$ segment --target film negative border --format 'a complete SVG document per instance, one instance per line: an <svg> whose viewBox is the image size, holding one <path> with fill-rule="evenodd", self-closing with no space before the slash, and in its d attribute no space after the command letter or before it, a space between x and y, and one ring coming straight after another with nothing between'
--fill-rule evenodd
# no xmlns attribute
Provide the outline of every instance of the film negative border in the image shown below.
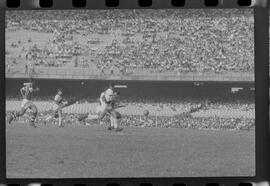
<svg viewBox="0 0 270 186"><path fill-rule="evenodd" d="M200 178L134 178L94 179L52 179L48 180L44 179L33 179L29 180L25 179L5 179L5 168L1 168L5 165L5 149L2 148L5 146L5 130L4 125L0 125L1 136L0 145L1 146L0 157L0 186L63 186L93 186L156 186L212 186L216 185L225 186L250 186L269 186L269 179L270 175L269 160L270 155L269 150L269 126L268 103L267 105L268 97L269 74L268 67L269 56L268 47L268 9L264 8L266 4L257 4L258 1L251 1L250 7L255 7L255 46L256 78L256 159L256 176L251 178L249 177L234 178L236 177ZM85 8L95 9L104 8L177 8L209 8L214 6L205 6L204 1L192 0L185 0L185 5L175 0L170 1L160 0L152 1L151 6L141 6L136 0L107 0L107 6L105 1L78 1L79 3L74 6L71 1L61 0L53 0L53 6L50 0L48 4L41 6L45 9L50 8L56 9ZM4 10L11 9L39 9L40 7L38 0L14 0L15 4L4 3L0 3L0 20L1 18L0 40L4 41ZM247 7L246 5L242 6L236 4L244 1L228 0L219 0L219 4L213 7L220 8L236 8ZM4 65L1 63L1 78L0 80L1 86L5 86L4 72ZM5 104L3 100L5 93L1 87L1 112L4 113ZM4 52L3 48L5 47L4 43L0 41L1 51L1 60L5 60ZM3 114L1 116L1 123L4 119Z"/></svg>
<svg viewBox="0 0 270 186"><path fill-rule="evenodd" d="M267 186L270 184L267 182L239 182L241 183L233 182L228 182L224 181L219 183L211 182L198 182L178 183L169 183L169 182L165 184L146 182L137 183L129 181L129 182L118 183L110 182L98 184L97 182L93 183L94 182L86 182L82 184L72 183L63 183L65 182L57 183L48 183L42 182L44 183L34 182L23 183L17 184L19 183L4 184L0 184L0 186L62 186L66 185L67 186L94 186L92 185L101 186L168 186L197 186L195 185L202 186L250 186Z"/></svg>
<svg viewBox="0 0 270 186"><path fill-rule="evenodd" d="M63 7L60 0L3 0L0 4L0 8L15 9L26 9L31 8L38 9L36 8L46 9L51 8L55 9L68 8L124 8L128 6L132 6L134 8L160 8L161 3L164 6L161 8L230 8L228 7L235 8L260 7L266 7L266 0L169 0L163 3L162 0L135 0L131 1L121 0L104 0L100 1L86 0L67 0Z"/></svg>

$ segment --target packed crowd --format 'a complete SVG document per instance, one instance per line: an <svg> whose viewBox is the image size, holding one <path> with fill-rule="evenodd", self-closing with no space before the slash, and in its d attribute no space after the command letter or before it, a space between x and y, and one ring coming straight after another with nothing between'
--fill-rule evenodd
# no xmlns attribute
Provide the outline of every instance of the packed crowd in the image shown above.
<svg viewBox="0 0 270 186"><path fill-rule="evenodd" d="M150 116L128 115L124 115L121 121L121 126L126 127L147 127L170 128L180 128L188 129L211 130L254 130L255 126L255 119L241 117L239 118L233 118L211 117L194 117L190 114L187 113L176 116L170 117L172 116ZM81 122L77 120L82 114L64 114L63 118L63 122L67 125L109 125L110 120L107 116L102 123L98 123L95 121L91 121ZM37 118L39 124L43 124L46 117L52 113L48 112L41 112ZM27 116L23 116L20 120L28 121L29 118Z"/></svg>
<svg viewBox="0 0 270 186"><path fill-rule="evenodd" d="M150 114L146 116L142 114L123 114L123 118L121 120L121 125L127 127L148 127L171 128L179 128L211 130L249 130L254 128L255 124L255 120L253 117L249 117L241 115L238 117L217 115L213 116L204 115L200 116L193 115L193 113L204 112L210 109L215 109L225 111L237 110L237 111L250 113L249 111L255 111L255 104L247 101L232 102L226 101L222 103L218 103L208 100L195 101L185 100L187 101L171 102L153 102L149 101L139 102L131 102L123 101L122 104L132 106L136 106L138 109L143 110L150 106L154 108L159 108L161 112L165 107L166 109L170 108L173 112L178 113L171 116L160 115L156 115L151 109ZM81 112L74 112L70 113L65 113L64 118L64 123L67 125L97 125L98 123L94 121L87 121L82 122L78 121L79 117L86 114ZM43 123L44 118L46 118L52 112L49 110L39 112L38 123ZM109 125L109 119L110 118L106 117L103 123L105 125ZM20 119L27 120L27 116ZM7 98L7 100L13 100L15 99ZM97 101L96 100L92 100L92 103ZM183 111L178 112L179 109Z"/></svg>
<svg viewBox="0 0 270 186"><path fill-rule="evenodd" d="M52 37L42 45L40 45L40 42L34 42L31 37L25 39L19 39L18 41L14 41L10 43L6 50L6 63L13 66L19 66L20 64L24 64L29 67L31 65L36 67L40 66L55 67L61 67L65 66L73 61L78 60L78 57L81 53L81 46L77 42L70 40L70 38L67 39L66 35L62 33L62 34L58 33L54 33Z"/></svg>
<svg viewBox="0 0 270 186"><path fill-rule="evenodd" d="M255 121L254 119L242 118L232 118L210 117L193 117L190 115L178 115L180 116L170 117L159 116L157 117L149 117L129 116L125 116L123 119L122 124L125 126L149 127L172 128L198 129L205 130L250 130L255 125Z"/></svg>
<svg viewBox="0 0 270 186"><path fill-rule="evenodd" d="M176 73L189 72L253 72L254 68L254 42L253 15L252 10L244 9L213 10L207 9L191 9L187 10L94 10L88 11L84 10L30 11L8 11L6 14L6 27L7 31L24 30L42 33L48 33L53 35L45 46L35 46L33 51L33 47L27 51L33 59L40 65L51 66L67 66L67 64L72 63L72 67L78 67L93 64L102 72L108 71L112 72L118 71L123 73L131 69L131 71L137 69L154 69L158 72L172 72Z"/></svg>

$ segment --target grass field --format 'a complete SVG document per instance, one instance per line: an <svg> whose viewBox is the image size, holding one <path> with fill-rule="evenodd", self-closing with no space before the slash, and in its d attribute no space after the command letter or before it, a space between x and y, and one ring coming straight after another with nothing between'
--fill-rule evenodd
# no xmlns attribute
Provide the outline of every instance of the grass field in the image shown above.
<svg viewBox="0 0 270 186"><path fill-rule="evenodd" d="M45 177L49 178L92 177L154 177L158 176L162 177L175 176L183 177L220 176L250 176L255 175L255 135L254 131L209 131L174 129L146 128L139 128L133 127L125 128L123 132L119 132L107 131L104 126L68 126L64 128L59 128L52 125L40 126L33 128L25 123L15 123L6 127L6 138L7 178L40 178Z"/></svg>

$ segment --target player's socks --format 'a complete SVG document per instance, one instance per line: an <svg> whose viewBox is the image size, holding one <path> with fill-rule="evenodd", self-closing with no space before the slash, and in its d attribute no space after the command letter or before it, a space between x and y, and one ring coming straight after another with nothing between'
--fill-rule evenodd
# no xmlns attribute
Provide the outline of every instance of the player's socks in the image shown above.
<svg viewBox="0 0 270 186"><path fill-rule="evenodd" d="M116 132L123 131L123 128L121 128L118 126L119 120L120 119L114 118L113 117L114 123L114 127Z"/></svg>
<svg viewBox="0 0 270 186"><path fill-rule="evenodd" d="M115 129L114 126L114 119L111 115L110 118L110 127L109 125L108 130L112 130Z"/></svg>
<svg viewBox="0 0 270 186"><path fill-rule="evenodd" d="M114 128L111 126L110 126L106 129L111 130Z"/></svg>
<svg viewBox="0 0 270 186"><path fill-rule="evenodd" d="M30 119L30 126L35 127L36 129L37 126L35 124L35 117L33 115Z"/></svg>
<svg viewBox="0 0 270 186"><path fill-rule="evenodd" d="M118 127L118 119L117 119L113 117L112 120L113 121L112 125L116 130Z"/></svg>
<svg viewBox="0 0 270 186"><path fill-rule="evenodd" d="M59 127L64 127L63 122L62 124L62 119L63 118L59 117L59 124L58 122Z"/></svg>
<svg viewBox="0 0 270 186"><path fill-rule="evenodd" d="M37 127L34 122L35 121L30 121L29 125L35 128Z"/></svg>

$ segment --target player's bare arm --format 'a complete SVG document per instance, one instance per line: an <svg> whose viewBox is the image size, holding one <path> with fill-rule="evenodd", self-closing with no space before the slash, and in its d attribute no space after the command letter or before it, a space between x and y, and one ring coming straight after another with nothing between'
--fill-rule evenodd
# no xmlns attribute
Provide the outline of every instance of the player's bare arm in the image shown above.
<svg viewBox="0 0 270 186"><path fill-rule="evenodd" d="M20 92L23 98L25 97L26 92L25 87L22 87L20 90Z"/></svg>

